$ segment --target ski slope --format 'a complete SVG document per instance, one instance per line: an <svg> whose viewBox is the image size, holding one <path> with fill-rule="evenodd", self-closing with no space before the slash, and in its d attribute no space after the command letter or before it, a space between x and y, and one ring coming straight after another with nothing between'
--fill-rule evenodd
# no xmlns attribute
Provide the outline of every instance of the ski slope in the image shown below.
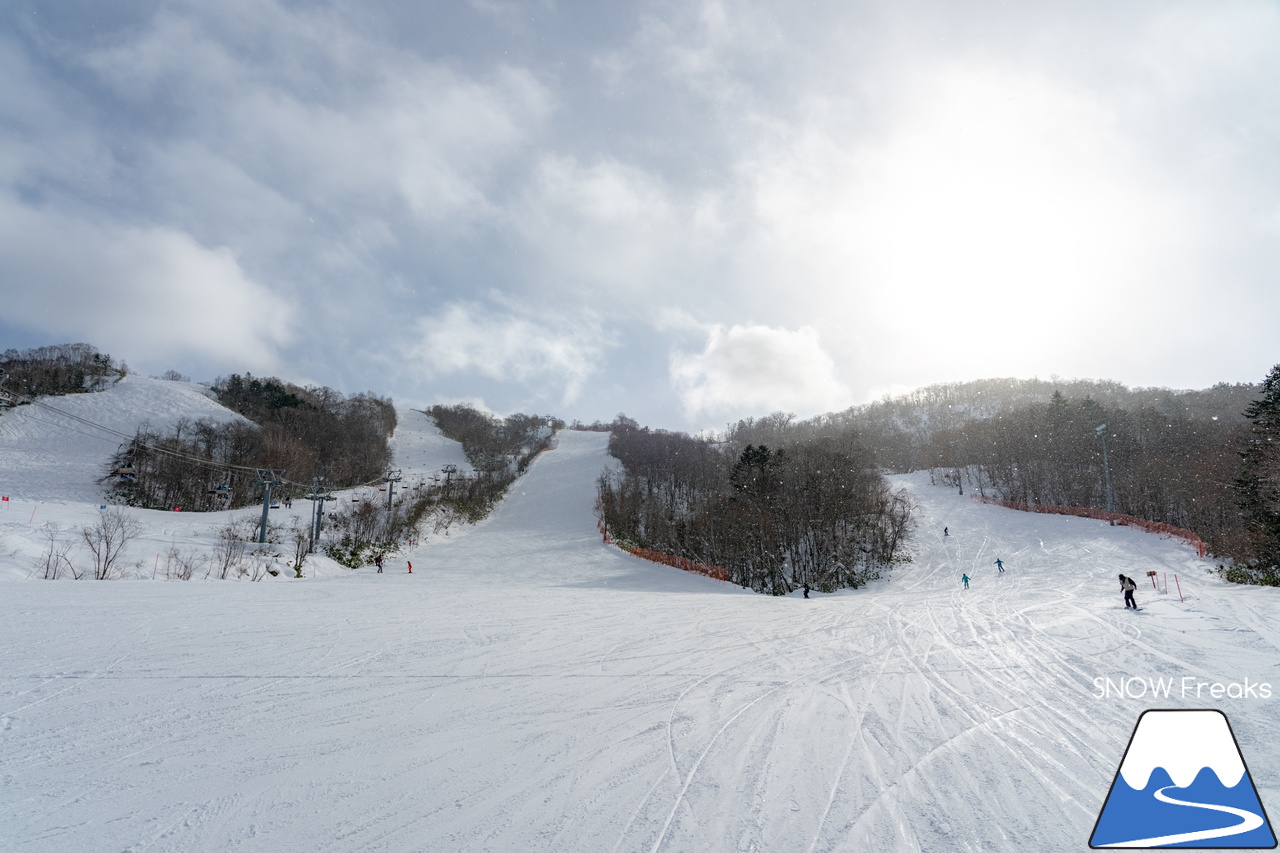
<svg viewBox="0 0 1280 853"><path fill-rule="evenodd" d="M165 381L129 375L99 392L40 398L41 405L26 405L3 411L0 417L0 492L16 500L99 503L104 488L97 481L107 473L110 457L145 423L157 431L166 431L183 419L191 421L203 419L221 422L244 419L210 398L208 390L194 383ZM78 418L109 428L113 433L86 426Z"/></svg>
<svg viewBox="0 0 1280 853"><path fill-rule="evenodd" d="M1101 696L1094 679L1165 678L1208 682L1269 682L1280 694L1280 590L1226 586L1184 545L1086 519L1024 514L971 501L914 476L896 478L920 503L913 559L868 589L773 599L633 558L600 543L593 510L595 477L606 463L605 434L561 432L558 448L542 454L491 517L463 536L427 539L384 573L327 569L301 580L264 582L29 582L17 557L0 557L0 690L0 847L25 851L969 851L1083 851L1139 713L1146 708L1220 708L1229 716L1264 804L1280 802L1280 699ZM1146 570L1177 573L1188 601L1152 592ZM403 417L398 450L434 443L420 423ZM1121 609L1119 572L1139 578L1138 614ZM144 514L154 526L173 523L164 513ZM21 521L0 529L19 539Z"/></svg>

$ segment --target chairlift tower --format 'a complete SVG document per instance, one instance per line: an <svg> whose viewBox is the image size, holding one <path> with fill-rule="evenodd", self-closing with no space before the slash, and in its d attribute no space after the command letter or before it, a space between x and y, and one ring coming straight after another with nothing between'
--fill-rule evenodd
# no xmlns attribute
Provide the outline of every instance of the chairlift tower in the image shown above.
<svg viewBox="0 0 1280 853"><path fill-rule="evenodd" d="M283 470L267 469L257 469L258 480L254 485L264 487L263 508L261 518L258 543L265 543L268 520L268 516L271 500L271 487L282 485Z"/></svg>
<svg viewBox="0 0 1280 853"><path fill-rule="evenodd" d="M394 484L402 479L402 472L398 469L396 470L389 470L383 479L388 485L388 501L387 506L389 511L392 507L392 500L394 492Z"/></svg>
<svg viewBox="0 0 1280 853"><path fill-rule="evenodd" d="M303 497L313 502L313 518L310 527L310 537L308 553L313 552L320 539L324 510L325 501L336 500L336 496L328 494L328 490L322 487L323 478L314 478L312 484L311 493Z"/></svg>

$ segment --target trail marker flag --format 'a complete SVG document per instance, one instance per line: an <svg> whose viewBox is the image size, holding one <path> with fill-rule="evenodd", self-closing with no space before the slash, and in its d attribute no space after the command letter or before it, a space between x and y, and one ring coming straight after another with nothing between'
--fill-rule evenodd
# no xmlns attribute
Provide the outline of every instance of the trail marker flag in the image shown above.
<svg viewBox="0 0 1280 853"><path fill-rule="evenodd" d="M1274 849L1278 844L1227 718L1218 710L1147 710L1139 718L1088 844L1093 849L1141 848Z"/></svg>

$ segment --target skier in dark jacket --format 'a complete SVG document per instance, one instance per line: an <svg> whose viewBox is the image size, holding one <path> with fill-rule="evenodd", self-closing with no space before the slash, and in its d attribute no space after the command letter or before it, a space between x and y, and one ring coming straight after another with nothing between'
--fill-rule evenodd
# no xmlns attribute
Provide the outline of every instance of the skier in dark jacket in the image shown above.
<svg viewBox="0 0 1280 853"><path fill-rule="evenodd" d="M1120 573L1119 578L1120 584L1124 594L1125 607L1138 610L1134 596L1136 589L1136 583L1130 578Z"/></svg>

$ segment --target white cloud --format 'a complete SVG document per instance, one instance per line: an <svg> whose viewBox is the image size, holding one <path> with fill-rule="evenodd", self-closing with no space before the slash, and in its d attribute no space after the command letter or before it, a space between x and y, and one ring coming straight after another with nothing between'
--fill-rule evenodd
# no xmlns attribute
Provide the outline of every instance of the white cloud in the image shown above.
<svg viewBox="0 0 1280 853"><path fill-rule="evenodd" d="M571 157L545 156L539 161L521 197L507 211L507 221L534 262L541 282L559 292L567 286L580 293L633 303L650 304L665 292L682 290L690 269L700 266L708 246L702 241L715 232L715 217L707 210L710 200L687 196L652 172L607 157L586 165Z"/></svg>
<svg viewBox="0 0 1280 853"><path fill-rule="evenodd" d="M415 326L421 341L405 348L405 362L411 367L437 376L460 373L469 373L500 381L559 387L563 404L572 403L579 397L587 380L596 373L609 343L596 322L587 316L570 319L555 315L521 316L470 303L452 303L439 314L420 319Z"/></svg>
<svg viewBox="0 0 1280 853"><path fill-rule="evenodd" d="M850 404L848 389L835 377L835 364L822 347L817 331L807 326L792 330L759 325L726 327L717 325L710 329L705 347L701 353L674 352L670 360L670 375L689 417L717 414L733 415L782 409L804 414L812 414L842 408Z"/></svg>
<svg viewBox="0 0 1280 853"><path fill-rule="evenodd" d="M172 110L173 135L152 155L161 159L167 146L199 144L217 152L256 181L292 199L327 211L354 205L393 217L396 199L423 223L438 226L489 216L492 172L521 150L552 109L550 93L528 72L513 66L493 65L479 79L369 38L333 12L292 10L268 1L242 10L243 20L219 8L163 9L133 38L108 44L86 56L85 63L126 102Z"/></svg>
<svg viewBox="0 0 1280 853"><path fill-rule="evenodd" d="M230 249L204 247L187 234L167 227L146 228L95 222L29 207L0 196L0 296L8 322L40 330L57 338L82 338L119 354L146 353L149 363L194 358L217 365L270 371L278 365L278 348L289 341L293 308L247 276Z"/></svg>

